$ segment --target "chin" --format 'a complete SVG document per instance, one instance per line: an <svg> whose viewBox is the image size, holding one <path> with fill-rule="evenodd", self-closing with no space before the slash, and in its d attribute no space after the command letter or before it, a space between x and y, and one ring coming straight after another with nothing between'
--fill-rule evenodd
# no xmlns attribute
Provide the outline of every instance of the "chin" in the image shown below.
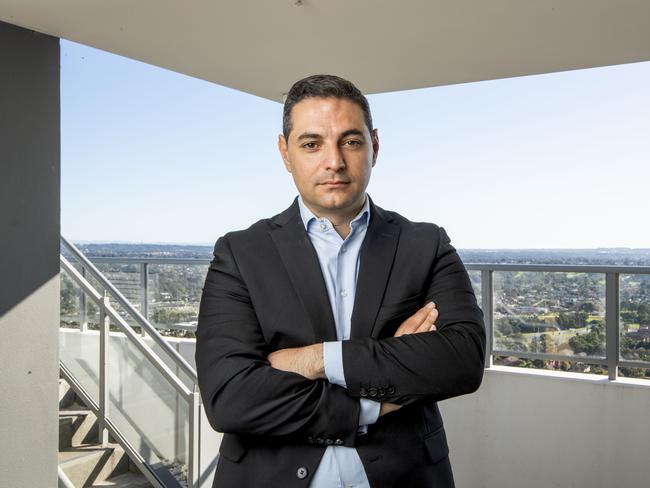
<svg viewBox="0 0 650 488"><path fill-rule="evenodd" d="M323 196L320 200L321 206L328 208L344 208L350 205L355 201L354 197L347 195L333 194Z"/></svg>

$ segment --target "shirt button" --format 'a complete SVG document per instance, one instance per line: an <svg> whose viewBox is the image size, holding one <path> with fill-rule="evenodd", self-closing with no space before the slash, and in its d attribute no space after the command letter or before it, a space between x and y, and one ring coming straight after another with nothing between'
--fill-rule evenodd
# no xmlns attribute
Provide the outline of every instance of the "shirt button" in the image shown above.
<svg viewBox="0 0 650 488"><path fill-rule="evenodd" d="M343 297L347 297L347 292L344 290L342 290L340 294Z"/></svg>
<svg viewBox="0 0 650 488"><path fill-rule="evenodd" d="M341 252L346 252L347 248L346 250L346 247L342 246L344 247L341 247Z"/></svg>

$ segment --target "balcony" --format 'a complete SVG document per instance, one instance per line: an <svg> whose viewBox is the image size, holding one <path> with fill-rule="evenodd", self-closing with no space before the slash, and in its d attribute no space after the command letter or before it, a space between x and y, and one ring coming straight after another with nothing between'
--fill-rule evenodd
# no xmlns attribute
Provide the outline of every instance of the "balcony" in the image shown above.
<svg viewBox="0 0 650 488"><path fill-rule="evenodd" d="M485 379L478 393L441 402L441 408L447 427L451 452L458 486L609 486L607 479L622 486L640 486L644 482L646 449L650 426L644 419L650 399L650 368L647 326L644 315L635 313L650 303L650 267L493 264L466 264L478 299L484 311L489 340ZM163 335L168 344L194 368L194 329L202 285L209 259L125 258L100 257L91 260ZM140 399L129 407L132 427L164 440L159 442L167 457L185 463L189 457L187 412L167 385L141 380L150 375L136 352L120 353L127 350L116 345L128 342L123 332L110 332L111 370L108 375L141 379L130 383L130 395L119 381L114 383L114 405L120 397ZM92 385L100 382L101 372L88 367L99 347L100 310L85 298L85 294L65 272L61 273L62 291L61 344L76 351L72 364L84 364L86 377ZM213 466L219 439L203 417L199 429L205 451L199 454L205 466ZM142 326L118 305L114 308L144 337L144 342L153 343ZM76 266L80 275L89 276L83 264ZM155 398L169 398L160 405Z"/></svg>
<svg viewBox="0 0 650 488"><path fill-rule="evenodd" d="M0 133L0 201L2 241L0 320L3 331L2 377L4 418L0 459L3 486L55 486L58 417L55 409L61 359L72 367L61 374L77 375L98 420L101 442L121 434L132 458L155 467L151 479L171 473L195 486L207 486L219 441L205 427L192 376L192 324L197 292L179 301L160 279L165 266L188 266L191 276L201 275L204 263L113 263L125 276L114 278L130 301L119 299L76 262L62 272L60 255L62 128L60 39L73 41L277 102L290 84L304 74L328 70L356 80L365 93L379 93L650 61L650 3L597 0L568 2L399 2L229 2L164 3L147 0L133 4L97 2L0 1L0 89L3 129ZM523 270L493 268L469 267L490 325L489 362L482 388L475 394L442 402L458 487L611 487L646 486L649 441L646 325L629 303L648 273L641 269ZM643 178L615 167L620 178L596 186L587 203L601 202L605 211L616 184L638 198L636 205L624 202L628 217L645 208ZM526 293L511 294L520 272L539 278L558 275L564 293L584 302L550 302L553 288L546 285L547 303L530 303ZM122 143L114 130L96 130L101 117L85 109L82 123L67 132L72 138L89 142L84 130L101 135L108 146ZM89 177L81 184L93 190L85 202L100 198L100 187L114 197L122 185L107 185L107 170L85 159ZM128 226L143 221L117 205L108 212L90 212L97 222L124 217ZM149 396L157 396L166 424L163 432L146 417ZM533 195L530 174L522 172L515 186L524 197L551 194L551 186ZM484 180L479 175L470 189L491 217L502 217L487 205ZM590 159L568 158L562 164L575 171L584 163L586 177L596 172ZM85 97L75 86L70 91L88 110L94 99L112 102L108 93ZM222 187L240 188L225 164L214 179ZM609 109L604 117L625 127L631 113ZM601 220L606 213L587 206L564 216L584 214ZM491 138L509 146L517 139L499 128ZM543 147L554 126L550 124L533 133ZM590 292L569 285L568 278L589 281ZM643 117L647 103L628 106L633 115ZM143 387L127 393L123 374ZM366 46L362 56L341 55L355 46ZM628 131L630 139L647 140L643 124L639 132ZM457 167L448 173L464 183L467 173ZM59 343L71 345L74 355L59 355ZM602 221L625 227L613 212ZM599 140L597 133L588 133L584 148ZM592 106L604 107L610 97L605 95ZM111 70L106 85L120 84ZM89 144L88 153L101 154L102 148ZM162 340L146 316L166 335ZM144 388L151 379L159 383L153 390ZM331 36L334 24L345 36ZM137 186L150 179L131 179ZM567 149L582 146L573 139ZM460 130L460 146L468 132ZM358 22L371 14L373 22ZM127 351L114 352L128 342ZM173 169L186 170L180 162Z"/></svg>

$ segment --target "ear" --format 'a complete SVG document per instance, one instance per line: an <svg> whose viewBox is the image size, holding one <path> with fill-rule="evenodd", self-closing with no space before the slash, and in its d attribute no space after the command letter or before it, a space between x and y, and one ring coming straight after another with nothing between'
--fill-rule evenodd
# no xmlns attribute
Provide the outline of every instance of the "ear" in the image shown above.
<svg viewBox="0 0 650 488"><path fill-rule="evenodd" d="M286 170L290 173L292 172L292 168L291 164L289 160L288 149L288 145L283 134L279 134L278 139L278 147L279 151L284 163Z"/></svg>
<svg viewBox="0 0 650 488"><path fill-rule="evenodd" d="M378 130L375 128L374 130L373 128L372 140L373 154L372 165L374 168L378 156L379 146Z"/></svg>

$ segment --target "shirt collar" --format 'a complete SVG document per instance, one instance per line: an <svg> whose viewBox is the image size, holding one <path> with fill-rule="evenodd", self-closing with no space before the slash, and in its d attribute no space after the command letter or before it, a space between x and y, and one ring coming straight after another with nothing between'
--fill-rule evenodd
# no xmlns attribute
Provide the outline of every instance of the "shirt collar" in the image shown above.
<svg viewBox="0 0 650 488"><path fill-rule="evenodd" d="M307 231L312 220L319 220L304 203L301 196L299 194L298 198L298 202L301 218L304 226ZM369 199L366 193L364 204L360 211L352 220L350 225L362 219L362 224L367 226L370 216L370 212Z"/></svg>

